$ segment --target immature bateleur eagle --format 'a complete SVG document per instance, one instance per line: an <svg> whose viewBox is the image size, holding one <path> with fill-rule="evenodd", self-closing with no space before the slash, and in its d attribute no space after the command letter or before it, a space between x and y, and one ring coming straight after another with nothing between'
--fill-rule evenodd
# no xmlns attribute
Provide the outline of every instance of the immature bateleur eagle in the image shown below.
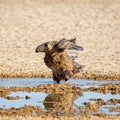
<svg viewBox="0 0 120 120"><path fill-rule="evenodd" d="M59 41L52 41L44 43L38 46L35 51L37 52L35 53L41 52L45 52L45 54L44 61L48 68L49 67L52 71L54 81L57 81L55 82L60 83L61 80L65 80L67 82L74 74L78 73L80 69L82 69L83 66L78 64L74 60L77 56L78 54L76 52L70 51L72 50L76 50L80 51L81 50L82 52L83 48L83 47L76 45L76 38L68 40L64 38Z"/></svg>

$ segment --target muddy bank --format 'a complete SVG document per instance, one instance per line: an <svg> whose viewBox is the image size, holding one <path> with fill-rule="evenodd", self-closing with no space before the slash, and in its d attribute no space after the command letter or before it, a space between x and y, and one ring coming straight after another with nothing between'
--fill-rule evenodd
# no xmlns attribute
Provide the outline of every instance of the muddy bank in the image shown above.
<svg viewBox="0 0 120 120"><path fill-rule="evenodd" d="M119 28L120 24L120 13L119 15L120 8L120 4L119 0L74 0L76 1L70 0L55 0L51 2L50 0L35 1L33 0L23 0L19 1L13 0L10 1L6 0L0 0L0 28L1 32L0 39L0 77L51 77L50 71L45 65L43 60L44 56L44 53L36 54L34 49L40 44L47 41L58 40L64 37L69 39L76 37L77 39L77 44L78 44L84 47L84 51L79 53L79 57L75 60L82 65L85 65L84 71L76 76L78 78L103 79L115 79L120 80L120 50L119 52L120 44L119 46L120 40L120 34L119 36L120 30Z"/></svg>
<svg viewBox="0 0 120 120"><path fill-rule="evenodd" d="M120 84L116 84L108 83L107 84L103 84L99 87L98 88L96 87L92 87L84 89L86 91L92 91L101 92L106 94L107 93L116 94L120 94Z"/></svg>
<svg viewBox="0 0 120 120"><path fill-rule="evenodd" d="M94 72L96 73L92 72L85 72L84 71L80 72L80 73L73 76L73 78L77 79L80 78L85 79L100 80L120 80L120 74L114 73L106 73ZM26 73L22 72L20 72L14 73L16 72L12 73L1 73L0 76L2 78L50 78L52 77L52 73L50 72L42 72L36 71L38 72L28 72L30 73L24 72Z"/></svg>
<svg viewBox="0 0 120 120"><path fill-rule="evenodd" d="M119 116L115 117L117 116L110 116L102 117L92 116L88 117L84 116L71 116L73 117L69 116L61 116L57 115L53 116L49 115L43 115L41 116L0 116L0 119L3 120L9 119L10 120L17 120L15 119L20 120L28 120L32 119L37 120L60 120L58 119L65 120L76 120L74 119L82 120L80 119L85 120L119 120L120 118Z"/></svg>
<svg viewBox="0 0 120 120"><path fill-rule="evenodd" d="M13 115L24 116L28 115L37 116L35 115L39 116L43 115L43 116L47 115L54 116L79 116L91 116L108 117L113 116L109 113L105 113L103 112L98 108L103 107L105 106L103 105L108 105L108 109L113 112L119 112L116 114L116 118L120 116L120 107L118 106L114 106L120 104L120 99L110 97L110 99L106 100L99 98L93 97L95 96L92 92L101 93L102 93L107 96L107 93L118 95L120 94L120 84L116 84L109 83L105 84L102 84L102 85L98 87L93 87L81 89L79 85L63 84L64 85L58 84L52 84L35 86L23 87L0 87L0 97L4 98L8 100L13 100L26 99L26 102L27 104L27 101L27 100L32 99L32 96L26 95L25 98L19 96L19 93L18 91L29 92L43 92L48 94L45 98L43 102L44 108L38 107L40 106L26 105L22 107L18 108L13 107L8 109L6 108L0 108L0 115L2 116L6 115L7 116L15 116ZM88 102L86 102L82 101L83 105L78 107L74 104L78 102L72 103L79 98L81 102L82 98L82 96L84 97L85 92L91 92L93 95ZM18 94L15 96L8 95L12 92L18 92ZM109 105L113 105L114 107L109 108ZM2 107L6 107L5 103ZM99 97L103 97L101 96L99 95Z"/></svg>
<svg viewBox="0 0 120 120"><path fill-rule="evenodd" d="M35 92L39 92L52 93L50 92L54 93L52 92L59 93L63 93L63 94L67 92L68 93L76 92L77 94L77 92L80 93L82 92L82 89L79 87L77 87L73 85L68 84L64 85L63 83L63 85L57 84L50 84L46 85L42 85L36 86L22 87L0 87L0 96L3 97L8 95L6 94L8 94L12 91L16 92L20 91Z"/></svg>

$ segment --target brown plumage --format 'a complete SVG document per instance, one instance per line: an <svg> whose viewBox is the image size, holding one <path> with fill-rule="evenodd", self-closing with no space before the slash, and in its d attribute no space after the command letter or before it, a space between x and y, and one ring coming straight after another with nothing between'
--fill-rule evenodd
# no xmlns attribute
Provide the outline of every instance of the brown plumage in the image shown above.
<svg viewBox="0 0 120 120"><path fill-rule="evenodd" d="M69 52L68 54L67 50L83 50L83 47L76 45L76 39L66 40L68 39L63 38L62 40L58 41L52 41L44 43L40 45L36 48L36 52L45 52L45 53L44 61L45 63L52 71L54 82L55 80L58 84L61 80L63 80L67 81L69 79L75 74L79 72L79 71L83 66L80 65L73 60L77 57L77 53L75 52L73 53L69 51Z"/></svg>

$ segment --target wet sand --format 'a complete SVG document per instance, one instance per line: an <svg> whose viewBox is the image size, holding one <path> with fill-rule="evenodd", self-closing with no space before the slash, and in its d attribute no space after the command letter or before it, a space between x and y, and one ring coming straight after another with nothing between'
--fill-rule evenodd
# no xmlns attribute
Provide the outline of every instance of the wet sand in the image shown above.
<svg viewBox="0 0 120 120"><path fill-rule="evenodd" d="M65 119L67 120L68 118L72 120L75 119L97 119L106 120L104 119L116 120L120 118L120 107L118 106L115 107L110 110L113 112L118 112L118 114L114 115L103 113L105 112L100 112L99 107L106 105L116 105L120 103L120 99L114 99L116 98L109 99L105 101L105 100L101 98L97 99L93 96L90 100L95 102L84 102L84 106L86 107L80 107L76 109L75 106L71 105L74 102L72 101L78 98L78 96L82 96L83 93L87 91L88 92L92 91L93 92L103 93L105 94L110 93L116 95L116 94L120 94L120 84L105 83L107 84L103 84L98 87L94 87L84 88L83 89L76 85L68 84L52 84L35 86L23 87L0 87L0 97L10 100L16 100L20 99L19 94L17 95L19 96L9 96L10 92L26 91L27 92L43 92L48 94L45 98L44 103L45 109L41 108L38 106L26 105L23 107L17 108L13 107L8 109L6 108L0 108L0 118L7 119L5 118L10 117L10 119L17 119L18 117L18 120L21 118L24 119L29 119L30 116L33 119L49 119L47 118L56 119ZM33 99L29 96L26 96L25 99Z"/></svg>
<svg viewBox="0 0 120 120"><path fill-rule="evenodd" d="M120 4L119 0L74 0L53 0L55 1L47 0L20 0L22 1L16 0L0 0L0 29L1 33L0 38L0 77L51 77L51 73L49 69L45 65L43 61L44 53L36 54L35 51L36 46L46 41L59 40L64 37L69 39L76 37L78 44L84 47L84 52L79 52L79 57L75 60L85 66L82 72L76 75L75 78L103 79L120 79L120 50L119 52L120 44L120 13L119 15L120 8Z"/></svg>

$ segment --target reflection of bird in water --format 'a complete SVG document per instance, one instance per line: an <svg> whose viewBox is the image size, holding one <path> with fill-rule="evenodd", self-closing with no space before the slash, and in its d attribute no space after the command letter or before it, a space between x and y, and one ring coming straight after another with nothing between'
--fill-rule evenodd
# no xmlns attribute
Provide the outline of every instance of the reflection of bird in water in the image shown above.
<svg viewBox="0 0 120 120"><path fill-rule="evenodd" d="M82 95L81 93L66 92L62 93L52 93L47 96L46 97L43 104L44 104L45 108L46 109L51 112L58 113L75 113L76 109L76 107L73 101L78 98L78 97Z"/></svg>
<svg viewBox="0 0 120 120"><path fill-rule="evenodd" d="M36 48L36 53L41 52L45 52L45 54L44 61L47 66L52 70L53 78L58 84L61 80L63 80L67 81L69 79L75 74L79 72L79 71L83 66L78 64L73 60L79 55L75 52L69 51L72 50L76 50L80 51L81 50L82 52L83 48L83 47L76 45L76 40L75 38L70 40L68 40L64 38L59 41L52 41L44 43L40 45Z"/></svg>

